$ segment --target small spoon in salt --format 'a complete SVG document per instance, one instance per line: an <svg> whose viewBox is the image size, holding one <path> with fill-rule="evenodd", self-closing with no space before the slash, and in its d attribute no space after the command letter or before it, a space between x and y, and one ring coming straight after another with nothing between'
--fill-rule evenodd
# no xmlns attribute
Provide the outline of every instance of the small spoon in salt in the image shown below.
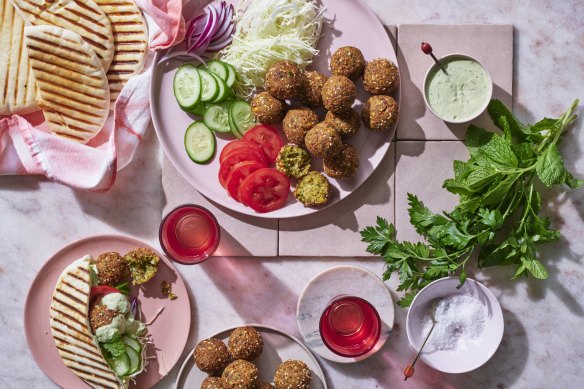
<svg viewBox="0 0 584 389"><path fill-rule="evenodd" d="M407 366L404 370L404 381L413 376L414 372L414 366L418 359L435 326L436 322L435 315L436 307L440 299L435 299L431 306L430 312L430 316L432 321L432 325L423 343L411 364Z"/></svg>

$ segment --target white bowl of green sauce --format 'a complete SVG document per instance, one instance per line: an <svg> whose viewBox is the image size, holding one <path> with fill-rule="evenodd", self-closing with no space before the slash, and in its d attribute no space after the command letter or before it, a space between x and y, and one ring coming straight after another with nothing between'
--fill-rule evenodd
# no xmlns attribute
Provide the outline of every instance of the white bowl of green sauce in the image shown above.
<svg viewBox="0 0 584 389"><path fill-rule="evenodd" d="M449 54L439 60L440 64L446 69L446 74L437 63L428 69L424 81L424 99L426 105L434 115L446 122L453 123L463 123L471 121L480 115L487 107L492 96L493 85L490 75L481 62L470 56L462 54Z"/></svg>

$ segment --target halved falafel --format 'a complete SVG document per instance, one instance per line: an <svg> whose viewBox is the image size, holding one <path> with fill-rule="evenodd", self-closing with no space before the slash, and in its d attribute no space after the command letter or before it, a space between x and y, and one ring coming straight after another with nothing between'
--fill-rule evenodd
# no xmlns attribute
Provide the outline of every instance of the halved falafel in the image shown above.
<svg viewBox="0 0 584 389"><path fill-rule="evenodd" d="M286 145L280 149L276 161L276 169L283 173L287 176L293 178L300 178L307 174L310 170L311 164L311 158L308 152L300 146L294 145Z"/></svg>
<svg viewBox="0 0 584 389"><path fill-rule="evenodd" d="M324 205L329 201L331 193L331 186L327 179L320 173L316 171L311 171L300 180L293 194L296 199L301 202L304 206L309 207Z"/></svg>

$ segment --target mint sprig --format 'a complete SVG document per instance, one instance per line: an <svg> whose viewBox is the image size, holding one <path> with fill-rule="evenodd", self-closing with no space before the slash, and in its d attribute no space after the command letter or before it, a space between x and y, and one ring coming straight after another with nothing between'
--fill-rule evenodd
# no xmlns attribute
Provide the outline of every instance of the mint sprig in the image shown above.
<svg viewBox="0 0 584 389"><path fill-rule="evenodd" d="M400 283L397 291L407 292L399 304L404 307L408 306L417 292L432 281L450 275L458 275L461 285L467 280L466 268L471 258L478 258L478 267L501 266L515 266L514 278L530 274L537 279L546 279L549 274L537 255L537 245L559 240L559 232L552 229L550 220L540 216L541 196L535 185L538 180L548 187L565 185L573 189L581 188L583 181L575 178L566 168L557 146L563 135L576 118L574 112L578 104L578 100L558 119L545 118L532 125L523 124L499 100L491 100L488 111L496 126L502 130L500 135L471 125L467 132L466 144L471 158L467 161L454 161L454 178L445 181L442 187L459 196L459 203L451 212L433 213L415 196L408 193L410 222L427 243L400 242L395 239L395 227L379 216L376 226L367 227L361 231L362 240L368 244L367 251L381 256L387 265L383 276L386 281L393 273L397 273Z"/></svg>

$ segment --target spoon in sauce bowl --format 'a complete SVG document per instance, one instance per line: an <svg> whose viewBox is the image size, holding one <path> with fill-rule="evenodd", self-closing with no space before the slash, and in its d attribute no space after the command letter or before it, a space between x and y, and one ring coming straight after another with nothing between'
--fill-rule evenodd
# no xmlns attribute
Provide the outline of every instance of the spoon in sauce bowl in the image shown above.
<svg viewBox="0 0 584 389"><path fill-rule="evenodd" d="M445 68L435 56L433 53L433 49L432 49L431 45L425 42L421 42L421 49L424 54L430 55L433 59L438 65L444 73L448 75L448 74Z"/></svg>

